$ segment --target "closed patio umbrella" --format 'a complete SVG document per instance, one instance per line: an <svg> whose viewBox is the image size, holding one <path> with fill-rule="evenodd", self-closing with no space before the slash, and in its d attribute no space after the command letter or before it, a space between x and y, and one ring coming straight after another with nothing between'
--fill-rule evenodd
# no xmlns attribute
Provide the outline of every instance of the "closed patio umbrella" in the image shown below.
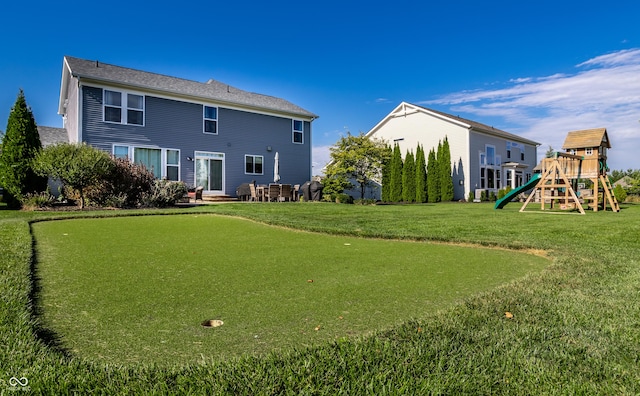
<svg viewBox="0 0 640 396"><path fill-rule="evenodd" d="M280 181L279 168L279 156L278 152L275 153L274 162L274 183L278 183Z"/></svg>

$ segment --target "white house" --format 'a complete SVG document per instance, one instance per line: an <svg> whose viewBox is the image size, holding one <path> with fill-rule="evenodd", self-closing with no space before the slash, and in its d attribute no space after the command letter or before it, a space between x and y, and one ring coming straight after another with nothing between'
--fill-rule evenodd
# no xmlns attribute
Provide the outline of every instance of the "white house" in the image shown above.
<svg viewBox="0 0 640 396"><path fill-rule="evenodd" d="M470 191L485 190L494 192L509 185L516 188L529 180L537 163L537 149L538 143L478 122L408 103L403 102L367 133L369 137L383 139L391 145L398 144L403 157L409 149L414 152L418 144L422 145L426 154L432 149L437 150L438 144L447 137L450 147L455 200L465 199Z"/></svg>

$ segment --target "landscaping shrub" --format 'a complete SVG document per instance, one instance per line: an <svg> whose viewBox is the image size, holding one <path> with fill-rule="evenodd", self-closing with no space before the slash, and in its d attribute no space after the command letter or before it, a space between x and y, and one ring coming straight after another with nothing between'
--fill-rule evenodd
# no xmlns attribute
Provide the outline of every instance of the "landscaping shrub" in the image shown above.
<svg viewBox="0 0 640 396"><path fill-rule="evenodd" d="M505 197L512 189L511 186L508 186L504 188L499 190L498 189L497 199L501 199Z"/></svg>
<svg viewBox="0 0 640 396"><path fill-rule="evenodd" d="M92 203L101 206L107 206L119 208L134 208L142 205L143 198L152 193L155 179L154 175L141 164L133 163L126 159L118 158L112 158L113 166L110 171L99 182L92 186L87 194Z"/></svg>
<svg viewBox="0 0 640 396"><path fill-rule="evenodd" d="M482 190L481 195L481 201L487 201L488 199L486 190Z"/></svg>
<svg viewBox="0 0 640 396"><path fill-rule="evenodd" d="M375 205L377 201L374 199L357 199L353 201L354 204L361 205Z"/></svg>
<svg viewBox="0 0 640 396"><path fill-rule="evenodd" d="M343 193L339 194L335 194L335 202L338 203L349 204L353 204L354 200L353 199L350 195Z"/></svg>
<svg viewBox="0 0 640 396"><path fill-rule="evenodd" d="M20 200L22 205L22 208L26 210L35 210L51 206L54 203L55 199L49 192L46 191L38 193L28 193L22 196Z"/></svg>
<svg viewBox="0 0 640 396"><path fill-rule="evenodd" d="M473 202L475 198L475 195L473 191L469 191L467 201L469 202Z"/></svg>
<svg viewBox="0 0 640 396"><path fill-rule="evenodd" d="M143 195L142 202L144 207L166 207L174 205L187 194L188 189L185 183L181 181L170 181L163 179L155 179L151 191Z"/></svg>

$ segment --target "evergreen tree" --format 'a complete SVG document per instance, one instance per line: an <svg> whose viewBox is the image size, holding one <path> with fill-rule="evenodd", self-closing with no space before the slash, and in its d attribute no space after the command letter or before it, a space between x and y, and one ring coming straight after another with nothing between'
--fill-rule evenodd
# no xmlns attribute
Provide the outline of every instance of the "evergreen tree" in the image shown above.
<svg viewBox="0 0 640 396"><path fill-rule="evenodd" d="M4 200L12 207L19 207L22 196L27 193L44 191L46 187L47 179L36 175L32 168L32 160L40 150L42 146L33 114L26 102L24 93L21 89L15 103L10 112L5 133L2 140L2 149L0 153L0 186L4 187L5 195Z"/></svg>
<svg viewBox="0 0 640 396"><path fill-rule="evenodd" d="M390 202L390 192L391 188L390 184L391 178L391 159L393 154L392 149L388 144L385 149L386 153L385 156L386 158L384 162L382 167L381 200L384 202Z"/></svg>
<svg viewBox="0 0 640 396"><path fill-rule="evenodd" d="M429 152L427 163L427 202L432 203L436 203L439 199L439 174L438 176L439 171L437 163L436 154L433 148Z"/></svg>
<svg viewBox="0 0 640 396"><path fill-rule="evenodd" d="M416 202L423 203L427 201L427 187L426 166L424 150L420 144L418 144L416 151Z"/></svg>
<svg viewBox="0 0 640 396"><path fill-rule="evenodd" d="M450 147L446 135L441 148L442 153L438 162L440 169L439 176L440 174L440 181L441 201L446 202L454 200L454 188L452 176L451 164L451 160Z"/></svg>
<svg viewBox="0 0 640 396"><path fill-rule="evenodd" d="M390 187L389 196L390 202L400 202L402 199L402 172L403 164L399 146L396 144L393 150L393 154L391 162Z"/></svg>
<svg viewBox="0 0 640 396"><path fill-rule="evenodd" d="M403 201L408 202L415 202L416 196L416 186L415 173L416 175L414 155L412 151L407 151L404 162L402 180L403 178L403 190L402 188Z"/></svg>

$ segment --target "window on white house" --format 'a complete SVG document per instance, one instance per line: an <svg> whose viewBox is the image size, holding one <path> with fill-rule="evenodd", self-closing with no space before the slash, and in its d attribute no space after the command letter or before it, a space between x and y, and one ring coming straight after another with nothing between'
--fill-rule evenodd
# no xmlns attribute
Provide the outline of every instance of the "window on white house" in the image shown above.
<svg viewBox="0 0 640 396"><path fill-rule="evenodd" d="M524 161L525 159L525 153L523 152L521 152L521 161Z"/></svg>
<svg viewBox="0 0 640 396"><path fill-rule="evenodd" d="M292 139L293 143L303 144L303 121L299 120L293 120L293 125L292 127L293 131L293 135Z"/></svg>
<svg viewBox="0 0 640 396"><path fill-rule="evenodd" d="M217 127L217 107L204 106L204 133L213 134L218 134Z"/></svg>
<svg viewBox="0 0 640 396"><path fill-rule="evenodd" d="M245 174L250 174L263 175L263 156L253 155L245 155Z"/></svg>
<svg viewBox="0 0 640 396"><path fill-rule="evenodd" d="M108 122L135 125L144 125L144 96L135 94L108 90L103 90L103 105L104 121ZM126 99L126 106L123 102L123 94Z"/></svg>

